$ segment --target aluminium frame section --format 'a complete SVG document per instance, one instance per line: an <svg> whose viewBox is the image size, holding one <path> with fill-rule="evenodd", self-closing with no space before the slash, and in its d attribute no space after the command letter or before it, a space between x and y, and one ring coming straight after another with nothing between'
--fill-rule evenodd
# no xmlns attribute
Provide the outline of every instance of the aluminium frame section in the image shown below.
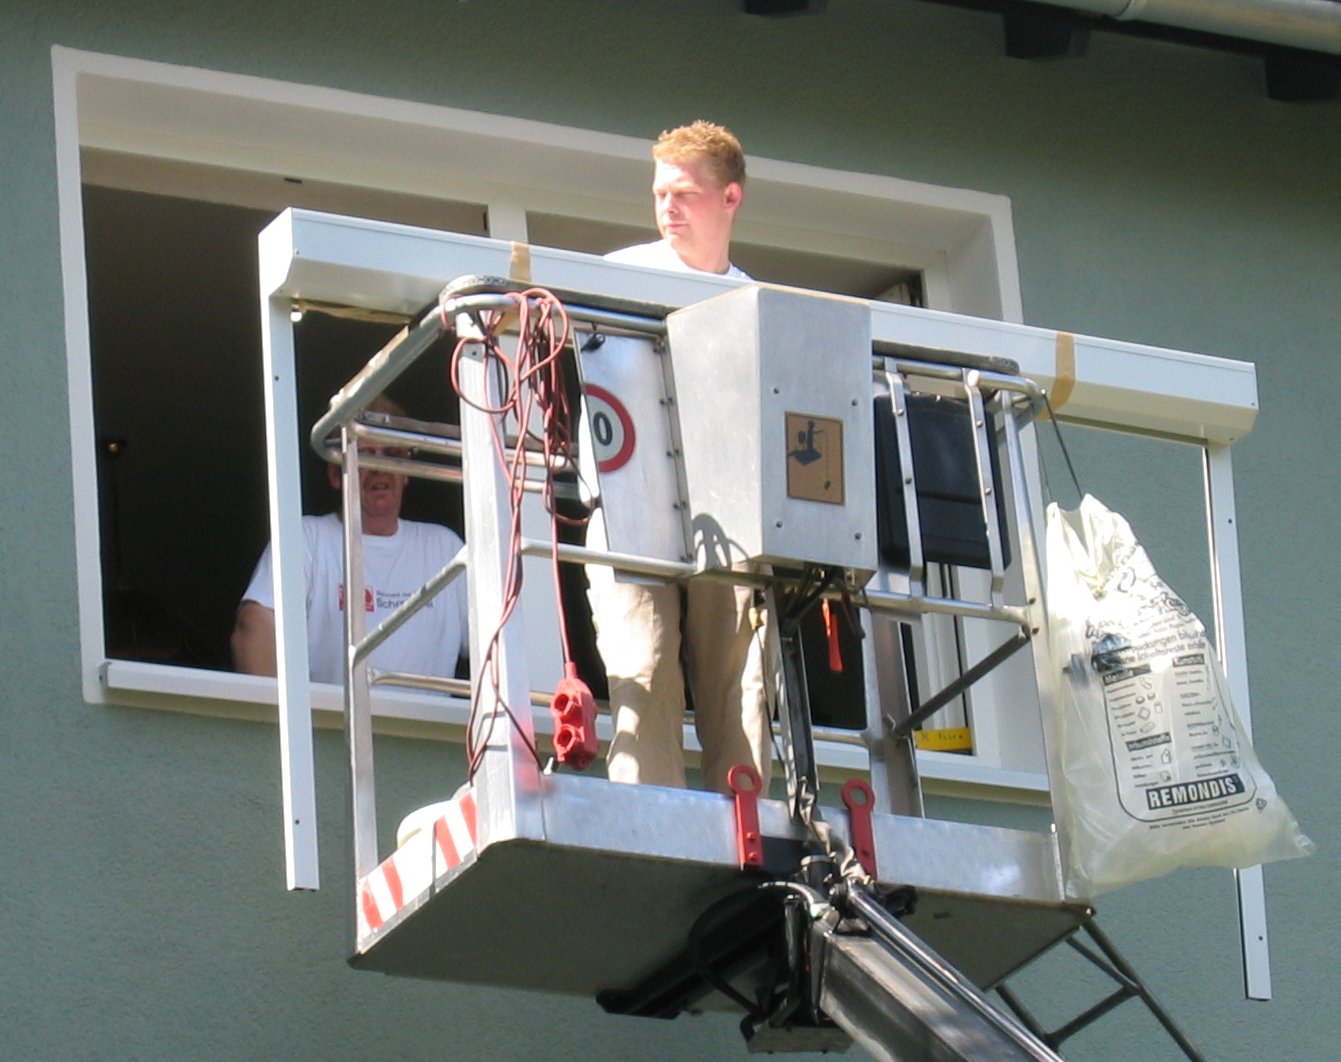
<svg viewBox="0 0 1341 1062"><path fill-rule="evenodd" d="M1211 570L1216 643L1232 701L1249 736L1252 728L1246 645L1232 461L1229 444L1208 441L1203 444L1203 470L1209 559ZM1268 945L1263 870L1261 864L1233 871L1238 903L1245 997L1267 1001L1273 997Z"/></svg>
<svg viewBox="0 0 1341 1062"><path fill-rule="evenodd" d="M346 688L346 712L354 822L355 870L360 879L378 864L375 808L368 638L378 640L391 632L384 628L368 636L359 613L347 614L349 655ZM352 420L445 331L442 312L428 312L417 324L402 331L334 398L330 411L311 430L312 445L321 452L332 429L341 430L345 483L358 482L357 436L368 429L351 429ZM884 747L875 736L880 730L873 721L862 737L880 804L914 812L922 806L914 752ZM507 728L515 739L508 768L485 770L495 797L484 805L498 809L500 828L509 823L526 836L542 836L543 829L536 820L523 824L526 808L513 805L519 791L517 771L529 777L535 770L534 743L529 711L520 731ZM878 610L915 615L932 612L1023 622L1024 611L1000 603L999 573L994 570L992 602L982 603L927 596L918 585L910 595L871 593L867 603ZM991 478L984 466L986 438L978 384L986 382L1030 394L1029 381L926 363L911 363L899 367L957 382L970 397L975 419L975 458L980 483ZM479 517L478 526L468 525L468 537L477 545L487 543L491 553L500 547L498 530L506 521L498 507L506 488L499 483L483 494L468 486L467 519ZM671 580L690 574L693 567L563 546L564 559L601 563ZM506 693L489 691L490 705L482 710L479 718L496 723L503 705L531 703L532 696L515 648L504 668ZM510 282L470 277L450 284L442 296L460 299L452 306L467 310L496 307L497 287L512 288ZM346 508L347 585L361 585L361 559L352 544L359 541L359 514ZM570 308L575 319L657 332L657 328L623 313ZM462 409L462 450L491 453L492 430L485 415L472 443L470 425L476 418ZM483 590L484 570L498 570L499 559L496 563L476 564L478 590ZM868 714L879 695L879 686L868 680ZM990 534L994 569L1000 567L998 537ZM472 632L473 658L479 659L483 650L478 633ZM526 542L524 553L549 552L543 544ZM480 618L472 597L472 624L488 629ZM994 520L996 511L984 492L984 512ZM488 384L481 371L470 385L482 389ZM737 573L719 573L728 581L749 582ZM1012 481L1021 479L1017 462L1012 465ZM466 483L480 484L478 476L465 474ZM439 575L443 586L452 575L446 570ZM519 787L533 793L538 781ZM347 502L358 494L351 489L344 491ZM906 510L916 520L915 503ZM486 763L502 762L486 753ZM496 598L501 601L501 575ZM482 515L493 510L492 521Z"/></svg>
<svg viewBox="0 0 1341 1062"><path fill-rule="evenodd" d="M444 333L441 315L429 312L413 325L403 329L384 346L350 382L333 397L327 413L311 428L310 441L319 454L325 454L327 441L333 432L339 431L342 478L342 520L346 597L345 620L346 646L344 694L344 717L352 815L352 843L355 880L360 881L380 863L377 835L371 697L371 669L364 611L352 605L356 598L354 587L363 587L362 522L359 485L360 471L356 417ZM375 631L377 642L389 634Z"/></svg>
<svg viewBox="0 0 1341 1062"><path fill-rule="evenodd" d="M475 742L485 735L478 766L472 765L480 815L478 844L480 851L501 835L542 839L545 833L540 797L540 777L525 646L523 603L518 599L509 617L504 611L510 557L503 529L511 526L509 487L495 453L495 435L503 433L502 415L486 411L498 401L499 381L490 373L481 341L467 345L460 366L461 387L473 396L460 402L466 535L470 561L470 636L473 703L466 738L468 757L475 757ZM463 314L457 316L458 333L465 337L471 320ZM493 653L493 681L486 675L486 652Z"/></svg>
<svg viewBox="0 0 1341 1062"><path fill-rule="evenodd" d="M988 1058L1024 1062L1060 1062L1060 1057L1015 1016L997 1007L973 983L900 922L863 889L846 886L832 910L812 922L809 937L813 958L812 978L819 1007L877 1059L886 1062L914 1058L951 1062L966 1059ZM840 913L866 930L854 932Z"/></svg>
<svg viewBox="0 0 1341 1062"><path fill-rule="evenodd" d="M262 253L261 294L263 396L267 427L268 501L275 593L277 686L286 884L288 890L317 890L320 884L306 615L302 605L305 599L301 502L297 367L289 296L275 278L266 275L275 265Z"/></svg>
<svg viewBox="0 0 1341 1062"><path fill-rule="evenodd" d="M876 380L885 384L894 414L895 439L899 450L909 554L909 598L922 604L923 611L948 613L955 618L999 619L1016 625L1017 633L921 704L913 707L906 680L891 676L889 661L903 661L903 647L885 624L879 624L879 659L887 662L880 680L881 702L908 706L908 711L883 717L886 745L882 755L869 737L873 776L879 762L894 758L916 773L916 757L899 755L897 744L911 739L913 728L1011 656L1027 642L1032 643L1041 706L1053 703L1053 692L1046 681L1047 648L1040 634L1044 629L1040 562L1035 515L1030 500L1020 431L1043 407L1042 391L1028 379L997 371L891 355L877 355L874 362ZM976 477L987 548L990 582L985 603L929 598L925 591L925 560L921 541L916 482L907 400L909 390L938 392L943 388L962 394L970 413ZM1018 543L1017 562L1024 586L1024 605L1007 606L1004 595L1005 569L1002 545L1012 521L1000 521L994 491L1008 488ZM998 445L1005 451L1003 483L994 484L989 450ZM996 405L1001 413L1001 444L994 441L987 419L987 406ZM878 708L868 699L868 735L879 735ZM885 771L876 793L887 792L897 799L892 777ZM931 387L909 387L908 377L928 381ZM1048 757L1049 775L1057 778L1054 761Z"/></svg>
<svg viewBox="0 0 1341 1062"><path fill-rule="evenodd" d="M331 432L339 430L346 586L362 586L361 512L357 502L360 461L357 438L381 434L354 419L445 332L449 313L458 336L475 338L464 347L461 368L462 388L475 398L461 403L461 442L432 448L461 455L467 546L377 629L368 633L361 609L346 608L345 722L350 774L355 879L361 880L378 867L371 689L376 680L439 689L456 685L455 680L411 675L374 675L367 660L373 649L464 570L471 571L470 634L474 707L466 741L487 733L479 766L481 849L495 836L544 838L539 798L539 768L531 708L536 696L529 688L520 600L512 609L507 627L494 645L499 682L486 683L480 671L487 647L502 623L508 554L501 529L510 525L509 488L494 453L505 428L501 415L486 411L497 406L499 382L488 373L475 314L510 308L513 282L470 276L447 285L435 309L393 337L332 400L330 409L310 430L311 447L329 460ZM657 322L626 313L583 307L577 315L589 323L660 332ZM674 580L692 572L692 565L646 565L638 558L606 555L605 562ZM363 462L414 475L424 475L419 462L372 457ZM523 539L522 554L551 556L550 546Z"/></svg>

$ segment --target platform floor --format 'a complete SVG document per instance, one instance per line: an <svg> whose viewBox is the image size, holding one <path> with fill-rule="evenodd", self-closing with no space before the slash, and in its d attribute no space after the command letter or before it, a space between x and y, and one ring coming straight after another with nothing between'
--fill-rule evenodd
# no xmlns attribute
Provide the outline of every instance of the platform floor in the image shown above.
<svg viewBox="0 0 1341 1062"><path fill-rule="evenodd" d="M736 866L732 802L710 793L612 785L601 780L561 776L546 780L543 803L546 838L481 839L481 848L370 937L351 961L357 968L395 975L504 986L592 997L603 991L629 989L684 950L691 927L714 902L759 882ZM988 988L1071 932L1084 917L1086 907L1063 900L1051 838L1044 834L891 816L874 817L881 884L916 886L918 906L903 922L975 983ZM761 801L760 816L764 835L800 839L781 801ZM825 819L843 833L843 812L824 808Z"/></svg>

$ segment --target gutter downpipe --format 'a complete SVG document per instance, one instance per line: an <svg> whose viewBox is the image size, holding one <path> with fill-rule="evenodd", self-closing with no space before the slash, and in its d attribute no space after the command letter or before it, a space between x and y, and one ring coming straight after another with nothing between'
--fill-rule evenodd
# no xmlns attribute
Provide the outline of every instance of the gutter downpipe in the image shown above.
<svg viewBox="0 0 1341 1062"><path fill-rule="evenodd" d="M1341 55L1341 4L1327 0L1049 0L1061 6L1105 16L1121 21L1139 21L1266 43L1308 51Z"/></svg>

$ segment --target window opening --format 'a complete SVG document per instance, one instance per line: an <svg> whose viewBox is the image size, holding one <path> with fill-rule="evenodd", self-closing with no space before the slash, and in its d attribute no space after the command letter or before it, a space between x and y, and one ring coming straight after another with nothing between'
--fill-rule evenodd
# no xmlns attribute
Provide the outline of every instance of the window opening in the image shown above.
<svg viewBox="0 0 1341 1062"><path fill-rule="evenodd" d="M149 447L143 417L121 431L127 393L107 356L107 324L131 304L158 326L178 320L188 309L175 300L98 300L117 268L153 287L143 262L99 263L95 244L111 247L93 215L102 209L104 223L130 217L132 200L188 204L182 225L166 227L165 266L230 291L232 276L194 228L191 209L248 212L245 254L253 259L255 228L288 205L483 236L493 215L509 220L509 236L543 244L597 252L651 235L643 203L647 169L639 143L614 148L587 130L571 129L561 141L537 137L531 123L385 100L375 115L351 107L341 92L57 48L53 58L72 390L72 422L76 451L94 458L92 475L76 472L82 639L86 697L176 707L182 700L227 713L235 701L267 703L265 688L219 675L197 682L189 677L219 666L236 600L265 537L264 499L253 491L264 463L257 376L242 363L257 356L254 342L224 342L202 321L204 335L179 340L171 370L200 369L187 383L190 402L181 401L151 372L143 390L163 392L166 447ZM1020 313L1008 203L1004 198L872 175L838 173L760 158L751 173L756 205L736 240L744 267L771 281L1018 321ZM103 610L117 583L140 583L176 617L205 627L204 649L154 650L138 627L126 637ZM169 550L196 552L174 568L194 568L179 578L163 578L162 552L130 545L127 523L148 524L146 495L183 493L178 509L156 525ZM600 165L540 190L518 185L516 167L495 171L520 150L542 162L577 152L600 155ZM402 141L395 168L359 148L373 126ZM212 372L228 365L252 391L250 403L214 386ZM277 145L306 144L305 172L285 174ZM205 547L253 504L243 532L232 537L233 553ZM255 289L238 299L237 318L255 335ZM202 480L237 503L224 517L204 499ZM395 698L389 710L410 719L439 717ZM225 568L226 593L200 583ZM229 403L242 414L220 433ZM806 217L824 218L823 230L797 226ZM193 668L155 670L166 658ZM254 265L237 272L254 286ZM313 704L336 704L319 689ZM546 173L572 170L538 165Z"/></svg>
<svg viewBox="0 0 1341 1062"><path fill-rule="evenodd" d="M83 199L98 463L105 648L108 657L219 670L231 670L228 642L238 601L268 536L265 443L256 283L256 234L273 219L268 210L86 184ZM311 424L324 412L331 394L399 325L332 308L309 307L294 327L300 375L301 422ZM426 362L400 384L395 395L413 413L453 419L455 402L445 379ZM407 492L404 516L461 527L460 489L424 481ZM315 457L304 467L303 508L309 513L333 512L338 501Z"/></svg>
<svg viewBox="0 0 1341 1062"><path fill-rule="evenodd" d="M271 219L269 208L244 205L280 198L330 200L336 194L328 184L274 181L262 190L232 170L163 164L165 186L207 193L209 200L137 190L159 171L111 152L93 152L90 170L118 186L85 184L83 197L99 482L106 654L113 658L229 671L228 641L237 602L268 536L265 497L265 452L261 416L259 335L255 305L256 235ZM295 338L300 366L301 423L315 423L333 391L398 328L394 318L328 306L298 304ZM899 285L920 299L918 273L811 253L744 244L743 255L772 280L874 298ZM532 237L587 251L646 235L635 228L533 214ZM456 402L444 378L423 361L398 389L415 396L406 409L451 422ZM458 531L462 525L460 489L425 481L406 494L406 518L443 521ZM337 501L317 460L303 469L304 512L332 512ZM460 205L456 219L483 223L484 209ZM575 585L564 591L580 607L581 588Z"/></svg>

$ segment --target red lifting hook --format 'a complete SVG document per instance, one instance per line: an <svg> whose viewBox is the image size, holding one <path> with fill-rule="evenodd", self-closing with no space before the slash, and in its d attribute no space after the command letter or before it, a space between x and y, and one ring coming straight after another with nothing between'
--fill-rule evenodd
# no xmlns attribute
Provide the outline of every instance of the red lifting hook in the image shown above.
<svg viewBox="0 0 1341 1062"><path fill-rule="evenodd" d="M757 803L762 785L760 775L751 765L737 764L727 772L727 783L734 797L738 860L742 868L762 867L764 863L764 846L760 828Z"/></svg>
<svg viewBox="0 0 1341 1062"><path fill-rule="evenodd" d="M878 876L872 821L872 813L874 809L874 792L869 784L859 779L849 779L841 789L841 796L848 810L852 848L863 869L873 878Z"/></svg>

